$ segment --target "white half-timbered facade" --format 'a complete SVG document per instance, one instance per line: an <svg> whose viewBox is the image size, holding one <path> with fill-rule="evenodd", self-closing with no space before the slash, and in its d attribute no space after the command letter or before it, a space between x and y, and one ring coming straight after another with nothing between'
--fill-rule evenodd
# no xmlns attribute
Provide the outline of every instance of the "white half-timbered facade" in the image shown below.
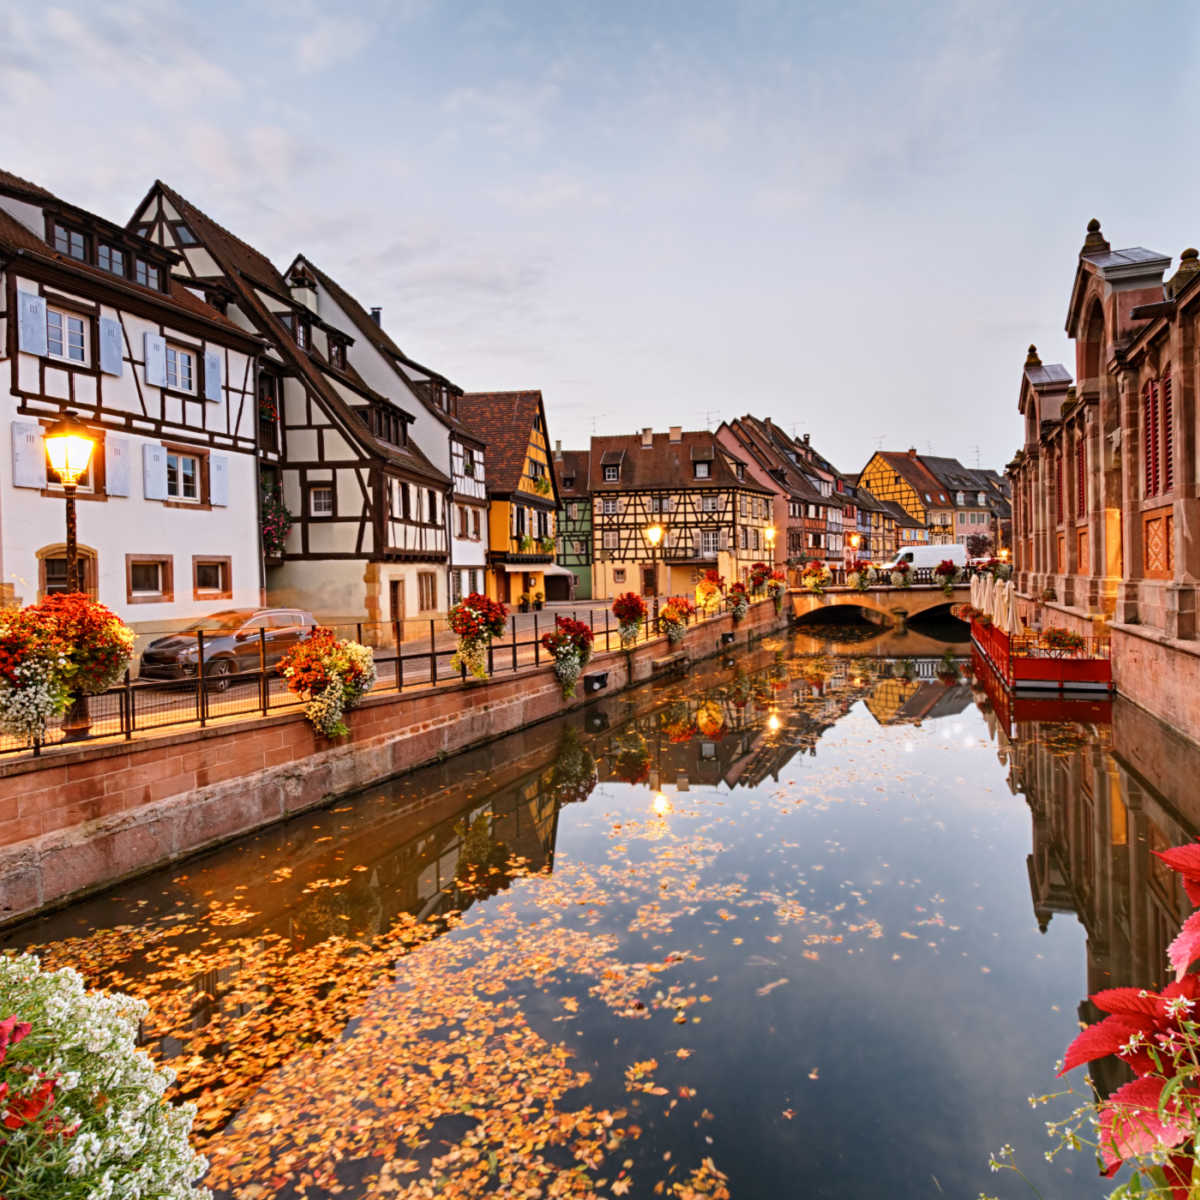
<svg viewBox="0 0 1200 1200"><path fill-rule="evenodd" d="M265 339L258 380L258 430L263 494L280 498L294 521L283 546L266 558L266 593L271 604L305 607L323 621L399 621L436 616L446 608L445 574L450 552L445 505L451 479L427 459L410 436L415 414L372 386L356 369L351 353L355 338L319 313L314 279L284 277L265 256L229 232L165 184L156 181L129 223L129 228L174 251L182 261L177 272L209 297L236 325Z"/></svg>
<svg viewBox="0 0 1200 1200"><path fill-rule="evenodd" d="M350 339L350 363L370 386L413 415L408 430L409 440L452 482L446 497L445 511L449 549L446 584L449 603L455 603L465 594L484 591L487 560L487 487L484 444L465 424L459 414L460 389L443 376L408 357L383 328L380 308L366 309L345 289L301 254L294 260L286 278L293 287L311 288L314 310L323 321Z"/></svg>
<svg viewBox="0 0 1200 1200"><path fill-rule="evenodd" d="M160 246L17 177L0 170L0 376L4 381L0 419L8 446L0 456L0 599L24 605L66 588L65 503L46 458L42 433L68 409L95 432L96 444L88 473L80 483L77 503L81 585L140 631L166 628L220 609L259 605L263 582L257 523L255 364L260 344L172 277L178 260Z"/></svg>

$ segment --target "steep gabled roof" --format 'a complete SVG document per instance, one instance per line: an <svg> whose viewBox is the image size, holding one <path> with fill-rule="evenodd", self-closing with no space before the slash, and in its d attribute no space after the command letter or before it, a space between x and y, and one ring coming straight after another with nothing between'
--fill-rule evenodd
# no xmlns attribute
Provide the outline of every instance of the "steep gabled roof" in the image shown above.
<svg viewBox="0 0 1200 1200"><path fill-rule="evenodd" d="M638 490L723 489L735 487L770 495L770 491L749 478L738 479L736 469L739 459L717 443L715 435L712 431L681 432L678 440L672 441L669 433L652 434L650 446L644 446L641 434L593 437L591 443L591 476L590 487L592 492ZM615 482L604 482L602 467L608 460L620 462L620 479ZM711 463L708 478L695 478L694 464L701 461Z"/></svg>
<svg viewBox="0 0 1200 1200"><path fill-rule="evenodd" d="M113 274L94 265L65 255L8 213L0 210L0 251L43 260L82 278L89 279L115 291L178 310L190 317L218 327L226 333L234 334L244 343L257 341L173 278L168 279L170 290L165 292ZM121 226L64 201L48 190L0 170L0 191L25 197L32 203L45 203L84 215L134 241L144 243L148 252L161 256L163 248L125 230Z"/></svg>
<svg viewBox="0 0 1200 1200"><path fill-rule="evenodd" d="M586 450L569 450L556 453L552 461L557 478L560 499L576 499L586 497L589 493L589 480L590 452Z"/></svg>
<svg viewBox="0 0 1200 1200"><path fill-rule="evenodd" d="M536 417L541 415L545 429L545 414L540 389L507 392L465 393L460 397L459 406L460 417L473 434L486 445L486 474L489 492L508 494L516 491L520 484Z"/></svg>
<svg viewBox="0 0 1200 1200"><path fill-rule="evenodd" d="M299 349L290 331L256 293L257 286L278 297L289 311L301 307L292 300L287 282L266 257L227 230L164 183L157 181L156 185L216 261L238 296L238 303L265 336L269 338L276 353L323 399L331 415L341 420L344 430L369 453L392 465L441 484L449 484L449 478L432 464L415 445L399 447L376 437L333 385L330 375L336 376L366 400L386 404L407 416L404 409L370 388L351 367L337 371L313 353Z"/></svg>
<svg viewBox="0 0 1200 1200"><path fill-rule="evenodd" d="M807 503L827 504L828 500L811 484L802 471L772 437L767 423L748 414L729 422L729 428L742 447L792 496Z"/></svg>
<svg viewBox="0 0 1200 1200"><path fill-rule="evenodd" d="M928 470L914 452L889 452L880 450L875 453L894 470L893 471L907 481L924 501L927 493L931 498L924 503L935 505L950 505L950 500L943 484Z"/></svg>
<svg viewBox="0 0 1200 1200"><path fill-rule="evenodd" d="M912 528L925 528L924 524L910 514L897 503L892 501L879 501L881 508L892 516L897 525Z"/></svg>
<svg viewBox="0 0 1200 1200"><path fill-rule="evenodd" d="M430 378L444 385L460 397L462 390L443 375L407 356L361 303L330 276L303 255L297 255L288 273L300 263L309 270L334 301L345 313L363 339L371 345L390 363L401 379L430 413L443 424L468 438L476 440L467 425L461 418L429 403L415 386L411 371Z"/></svg>

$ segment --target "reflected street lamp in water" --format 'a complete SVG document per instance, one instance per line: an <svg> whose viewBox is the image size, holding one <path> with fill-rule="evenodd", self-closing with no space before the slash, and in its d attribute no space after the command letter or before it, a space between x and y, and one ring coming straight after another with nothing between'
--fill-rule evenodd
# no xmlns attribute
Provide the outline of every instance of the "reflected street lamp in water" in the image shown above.
<svg viewBox="0 0 1200 1200"><path fill-rule="evenodd" d="M66 587L68 592L81 592L77 546L75 498L79 481L87 472L95 445L95 439L90 430L79 422L73 412L69 410L44 435L44 443L49 464L63 488L66 502Z"/></svg>

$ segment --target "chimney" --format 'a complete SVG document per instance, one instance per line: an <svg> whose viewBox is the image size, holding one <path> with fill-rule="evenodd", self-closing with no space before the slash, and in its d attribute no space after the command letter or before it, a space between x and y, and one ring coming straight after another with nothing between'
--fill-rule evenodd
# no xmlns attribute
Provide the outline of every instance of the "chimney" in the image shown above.
<svg viewBox="0 0 1200 1200"><path fill-rule="evenodd" d="M375 323L380 326L382 325L382 307L372 307L370 310L370 316Z"/></svg>
<svg viewBox="0 0 1200 1200"><path fill-rule="evenodd" d="M653 431L651 427L643 427L641 434L641 444L642 448L652 448L653 444Z"/></svg>
<svg viewBox="0 0 1200 1200"><path fill-rule="evenodd" d="M911 458L915 460L917 456L917 452L915 448L911 447L907 450L907 455Z"/></svg>
<svg viewBox="0 0 1200 1200"><path fill-rule="evenodd" d="M554 449L554 459L561 461L562 457L561 440L556 438Z"/></svg>
<svg viewBox="0 0 1200 1200"><path fill-rule="evenodd" d="M682 440L682 426L669 426L669 441L672 443L680 443Z"/></svg>
<svg viewBox="0 0 1200 1200"><path fill-rule="evenodd" d="M802 440L804 445L807 446L810 444L810 433L805 433Z"/></svg>

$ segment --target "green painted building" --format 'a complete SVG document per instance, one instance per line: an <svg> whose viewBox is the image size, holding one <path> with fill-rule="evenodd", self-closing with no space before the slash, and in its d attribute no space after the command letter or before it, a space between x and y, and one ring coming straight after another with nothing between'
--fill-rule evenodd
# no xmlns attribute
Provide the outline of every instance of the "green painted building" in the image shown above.
<svg viewBox="0 0 1200 1200"><path fill-rule="evenodd" d="M553 459L560 503L556 525L557 545L556 562L574 575L573 593L569 596L550 596L546 598L583 600L592 599L592 513L589 489L589 454L588 450L566 451L556 448ZM571 582L564 576L564 582Z"/></svg>

